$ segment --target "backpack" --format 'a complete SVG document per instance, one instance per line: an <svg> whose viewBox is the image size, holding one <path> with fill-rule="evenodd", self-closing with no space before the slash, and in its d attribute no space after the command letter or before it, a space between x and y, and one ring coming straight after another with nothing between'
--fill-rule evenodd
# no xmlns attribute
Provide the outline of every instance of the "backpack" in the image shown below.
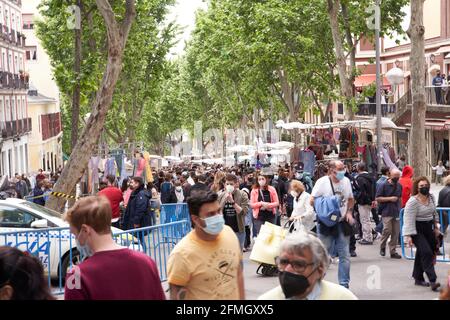
<svg viewBox="0 0 450 320"><path fill-rule="evenodd" d="M315 198L314 203L314 208L316 212L318 220L326 226L331 227L335 226L339 221L341 216L340 205L340 199L335 193L333 185L330 178L330 182L333 193L333 196L329 196L325 197L325 196Z"/></svg>

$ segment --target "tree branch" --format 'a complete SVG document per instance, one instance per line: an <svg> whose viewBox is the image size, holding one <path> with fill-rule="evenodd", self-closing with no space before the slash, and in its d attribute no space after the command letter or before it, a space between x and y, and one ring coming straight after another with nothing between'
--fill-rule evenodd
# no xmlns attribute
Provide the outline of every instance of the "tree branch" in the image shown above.
<svg viewBox="0 0 450 320"><path fill-rule="evenodd" d="M127 39L129 31L130 31L132 23L136 14L135 4L135 0L126 0L126 10L125 17L120 28L121 30L122 40Z"/></svg>
<svg viewBox="0 0 450 320"><path fill-rule="evenodd" d="M119 35L119 31L116 19L115 20L115 15L111 6L108 0L96 0L97 6L102 16L105 21L105 25L107 32L109 47L111 48L117 45L122 45L122 39L116 37ZM133 0L127 0L127 3L131 1L133 2Z"/></svg>

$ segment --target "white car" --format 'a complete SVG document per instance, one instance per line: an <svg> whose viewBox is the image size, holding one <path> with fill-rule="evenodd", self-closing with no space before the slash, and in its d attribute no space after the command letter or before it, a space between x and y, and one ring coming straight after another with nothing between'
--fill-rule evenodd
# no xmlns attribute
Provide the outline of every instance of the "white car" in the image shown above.
<svg viewBox="0 0 450 320"><path fill-rule="evenodd" d="M80 262L80 255L76 247L75 237L70 234L68 223L63 220L61 214L57 212L31 202L20 199L10 198L5 200L0 200L0 246L6 245L16 247L23 251L27 251L39 258L44 266L46 273L50 270L51 278L60 278L65 279L66 272L70 266L70 258L72 258L72 263L76 264ZM138 239L127 233L115 237L115 241L119 244L134 250L142 251L142 247L139 243ZM112 227L113 235L123 230Z"/></svg>

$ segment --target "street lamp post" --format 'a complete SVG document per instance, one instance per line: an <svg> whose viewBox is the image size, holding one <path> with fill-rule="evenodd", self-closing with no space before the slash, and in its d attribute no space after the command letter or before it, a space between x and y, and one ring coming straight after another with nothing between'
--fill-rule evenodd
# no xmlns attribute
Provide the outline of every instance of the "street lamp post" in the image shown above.
<svg viewBox="0 0 450 320"><path fill-rule="evenodd" d="M378 173L381 173L382 161L382 123L381 100L381 81L380 58L380 29L381 21L380 8L381 0L375 0L375 32L376 66L376 105L377 143L378 156L377 159L377 167Z"/></svg>

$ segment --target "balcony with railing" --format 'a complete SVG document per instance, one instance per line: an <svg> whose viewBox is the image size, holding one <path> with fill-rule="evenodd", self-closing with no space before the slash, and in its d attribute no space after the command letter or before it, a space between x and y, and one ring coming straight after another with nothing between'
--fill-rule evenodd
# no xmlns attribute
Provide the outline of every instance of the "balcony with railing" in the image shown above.
<svg viewBox="0 0 450 320"><path fill-rule="evenodd" d="M12 121L0 122L0 126L1 138L6 139L15 137L26 134L32 131L32 123L31 118L23 118L25 119L14 120Z"/></svg>
<svg viewBox="0 0 450 320"><path fill-rule="evenodd" d="M24 90L29 88L29 77L27 74L23 73L17 74L13 74L9 72L4 71L0 71L0 89L20 89Z"/></svg>
<svg viewBox="0 0 450 320"><path fill-rule="evenodd" d="M56 136L61 132L61 123L60 114L59 112L51 114L41 115L42 140L46 140Z"/></svg>
<svg viewBox="0 0 450 320"><path fill-rule="evenodd" d="M11 30L10 35L10 39L11 43L16 43L16 31L12 29Z"/></svg>
<svg viewBox="0 0 450 320"><path fill-rule="evenodd" d="M358 105L358 109L355 115L360 116L376 116L376 103L363 103ZM396 112L396 105L394 104L381 104L381 108L382 116L385 117L392 117Z"/></svg>

